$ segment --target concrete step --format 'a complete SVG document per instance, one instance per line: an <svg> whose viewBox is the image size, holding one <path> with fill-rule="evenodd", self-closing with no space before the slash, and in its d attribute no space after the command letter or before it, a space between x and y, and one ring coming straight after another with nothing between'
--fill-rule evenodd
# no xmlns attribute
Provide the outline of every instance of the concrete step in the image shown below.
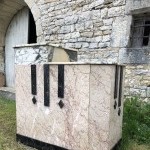
<svg viewBox="0 0 150 150"><path fill-rule="evenodd" d="M3 98L14 100L15 100L15 88L5 87L0 87L0 97Z"/></svg>

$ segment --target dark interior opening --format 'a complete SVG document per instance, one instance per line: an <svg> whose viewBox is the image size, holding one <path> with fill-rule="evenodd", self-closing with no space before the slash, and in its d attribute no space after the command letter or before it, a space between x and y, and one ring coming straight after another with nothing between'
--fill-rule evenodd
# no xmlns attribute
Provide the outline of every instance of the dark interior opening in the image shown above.
<svg viewBox="0 0 150 150"><path fill-rule="evenodd" d="M145 21L144 33L143 42L143 46L148 46L149 45L149 41L150 29L150 21Z"/></svg>
<svg viewBox="0 0 150 150"><path fill-rule="evenodd" d="M29 11L29 31L28 40L28 44L35 43L37 43L36 31L36 27L34 19L32 14L30 10Z"/></svg>

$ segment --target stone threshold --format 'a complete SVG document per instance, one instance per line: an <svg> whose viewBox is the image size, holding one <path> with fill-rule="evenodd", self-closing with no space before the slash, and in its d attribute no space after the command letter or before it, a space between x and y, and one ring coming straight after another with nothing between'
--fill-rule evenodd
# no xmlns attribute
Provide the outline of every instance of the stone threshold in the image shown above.
<svg viewBox="0 0 150 150"><path fill-rule="evenodd" d="M15 100L15 88L9 87L0 87L0 98L10 99L11 100Z"/></svg>

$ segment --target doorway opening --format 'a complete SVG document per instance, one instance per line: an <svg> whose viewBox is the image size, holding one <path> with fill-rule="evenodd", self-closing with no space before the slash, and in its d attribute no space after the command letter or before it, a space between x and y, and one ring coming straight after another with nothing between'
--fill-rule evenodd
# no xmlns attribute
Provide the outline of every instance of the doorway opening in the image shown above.
<svg viewBox="0 0 150 150"><path fill-rule="evenodd" d="M24 8L17 12L16 14L11 21L8 27L5 38L5 64L6 82L6 87L12 87L12 89L15 85L15 56L14 47L17 45L21 45L35 43L37 42L36 29L36 27L34 19L32 14L29 8L28 7L24 7Z"/></svg>
<svg viewBox="0 0 150 150"><path fill-rule="evenodd" d="M36 29L36 27L34 19L32 14L30 10L29 11L29 27L28 31L29 29L28 34L28 44L37 43Z"/></svg>

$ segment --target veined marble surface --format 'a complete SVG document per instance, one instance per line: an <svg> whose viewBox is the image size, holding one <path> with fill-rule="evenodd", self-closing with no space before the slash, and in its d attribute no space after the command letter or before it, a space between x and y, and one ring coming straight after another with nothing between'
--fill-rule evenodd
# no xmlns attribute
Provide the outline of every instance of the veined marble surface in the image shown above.
<svg viewBox="0 0 150 150"><path fill-rule="evenodd" d="M59 47L55 45L41 44L30 44L26 45L18 46L14 47L15 51L15 64L26 64L24 65L39 63L57 62L72 62L77 61L77 51L75 50L67 49Z"/></svg>
<svg viewBox="0 0 150 150"><path fill-rule="evenodd" d="M16 93L17 115L17 134L23 135L44 142L72 150L108 150L112 148L118 141L121 137L122 125L122 115L118 116L117 108L115 111L114 108L114 97L115 65L94 65L72 64L73 65L66 64L64 67L64 82L65 86L64 91L64 98L62 99L58 98L58 65L54 64L49 64L50 70L50 106L45 108L44 103L44 82L43 65L38 63L37 68L37 96L36 94L37 103L35 106L32 101L33 96L31 93L31 69L30 65L18 65L16 68ZM61 99L64 103L64 106L61 110L58 103Z"/></svg>

